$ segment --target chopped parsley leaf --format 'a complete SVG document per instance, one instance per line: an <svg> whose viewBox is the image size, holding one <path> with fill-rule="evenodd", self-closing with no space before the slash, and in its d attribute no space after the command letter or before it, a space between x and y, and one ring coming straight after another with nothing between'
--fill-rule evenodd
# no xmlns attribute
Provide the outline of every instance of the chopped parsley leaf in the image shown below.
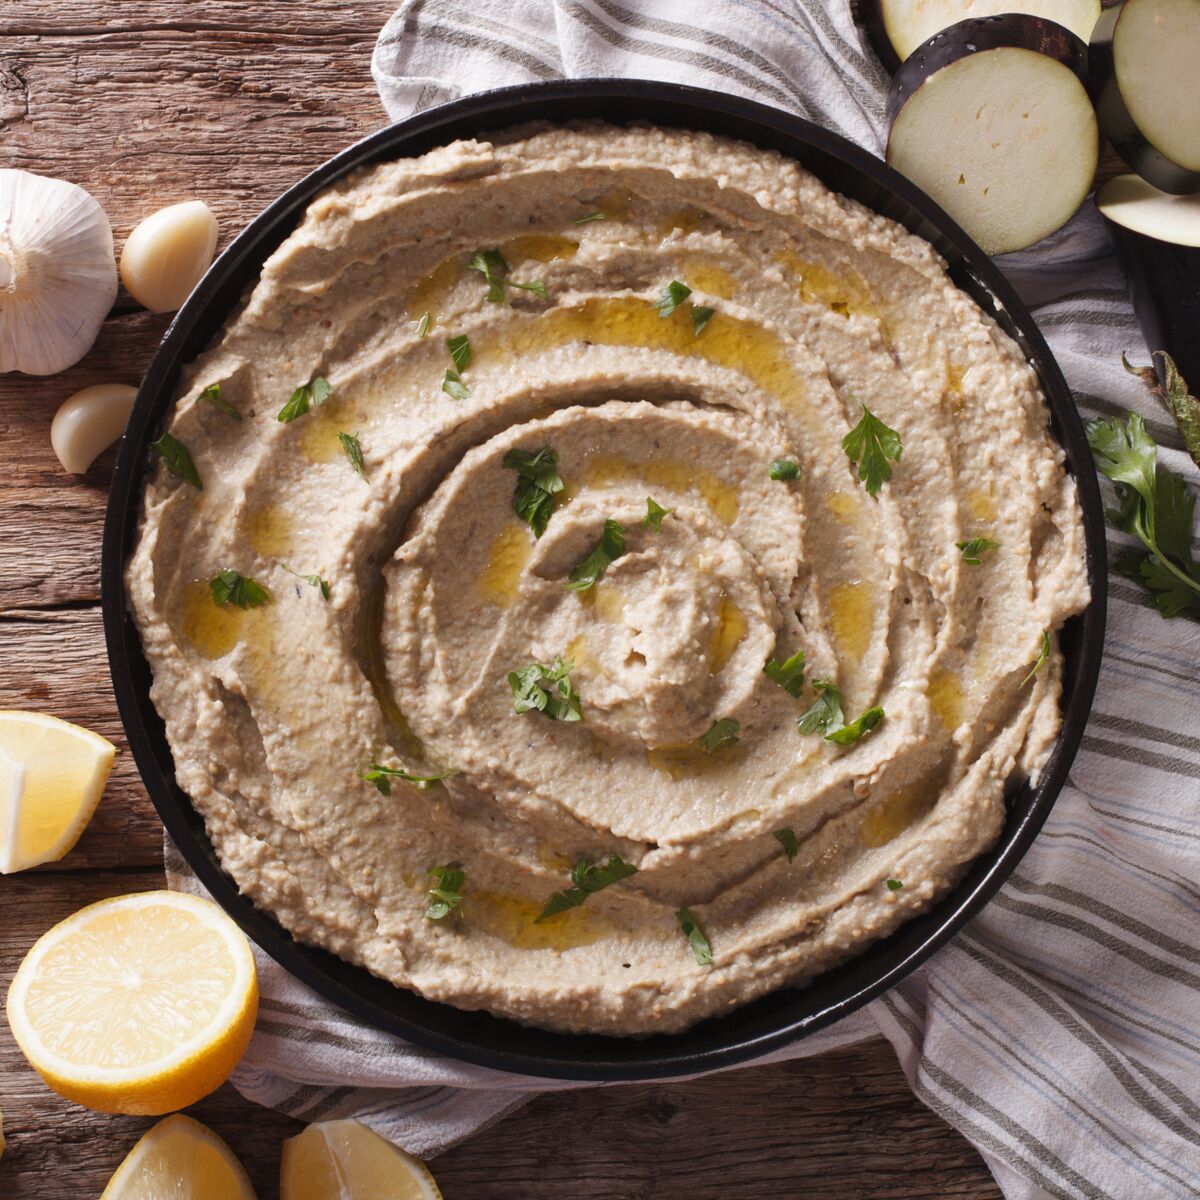
<svg viewBox="0 0 1200 1200"><path fill-rule="evenodd" d="M456 910L461 910L465 877L465 872L459 863L451 862L444 866L431 868L428 873L435 881L434 886L428 889L429 902L425 914L426 918L432 920L442 920Z"/></svg>
<svg viewBox="0 0 1200 1200"><path fill-rule="evenodd" d="M769 478L774 481L789 481L799 479L801 472L799 464L792 460L781 459L770 462L768 470Z"/></svg>
<svg viewBox="0 0 1200 1200"><path fill-rule="evenodd" d="M170 474L187 482L198 490L204 490L201 478L190 453L182 442L169 433L164 432L156 442L151 443L151 448L157 452Z"/></svg>
<svg viewBox="0 0 1200 1200"><path fill-rule="evenodd" d="M878 706L872 706L852 722L826 734L824 739L841 746L853 745L882 722L885 716L884 708Z"/></svg>
<svg viewBox="0 0 1200 1200"><path fill-rule="evenodd" d="M739 742L740 723L732 718L724 718L714 721L708 731L698 740L699 747L709 753L715 753L725 747Z"/></svg>
<svg viewBox="0 0 1200 1200"><path fill-rule="evenodd" d="M789 862L794 861L799 849L798 839L794 831L789 826L773 831L773 836L782 846Z"/></svg>
<svg viewBox="0 0 1200 1200"><path fill-rule="evenodd" d="M580 698L568 675L574 666L573 662L556 657L550 666L534 662L517 671L510 672L507 677L514 699L514 713L520 715L532 710L539 712L548 719L574 722L582 719Z"/></svg>
<svg viewBox="0 0 1200 1200"><path fill-rule="evenodd" d="M390 796L392 778L424 789L458 773L457 769L452 769L433 775L418 775L401 768L395 768L372 762L367 768L360 768L358 774L360 779L370 783L383 795Z"/></svg>
<svg viewBox="0 0 1200 1200"><path fill-rule="evenodd" d="M842 440L842 446L852 464L858 466L858 473L869 495L876 498L884 482L890 480L892 473L889 463L899 462L903 448L899 435L863 406L863 415L859 422Z"/></svg>
<svg viewBox="0 0 1200 1200"><path fill-rule="evenodd" d="M288 423L308 413L310 409L322 406L332 396L332 387L323 376L314 376L309 382L296 388L288 401L278 414L277 419L280 423Z"/></svg>
<svg viewBox="0 0 1200 1200"><path fill-rule="evenodd" d="M467 263L467 269L480 272L488 284L487 301L494 303L508 303L506 288L511 287L529 291L544 299L548 298L544 282L540 280L535 280L529 283L519 283L509 278L510 267L500 250L494 249L476 251Z"/></svg>
<svg viewBox="0 0 1200 1200"><path fill-rule="evenodd" d="M647 497L647 514L642 523L642 528L652 528L655 533L661 533L662 521L675 510L662 507L652 497Z"/></svg>
<svg viewBox="0 0 1200 1200"><path fill-rule="evenodd" d="M981 561L979 556L984 553L999 548L999 542L985 537L980 537L956 542L955 544L962 554L963 562L968 565L980 565Z"/></svg>
<svg viewBox="0 0 1200 1200"><path fill-rule="evenodd" d="M660 290L660 295L656 305L660 318L666 318L672 315L680 304L692 293L692 289L678 280L674 280Z"/></svg>
<svg viewBox="0 0 1200 1200"><path fill-rule="evenodd" d="M812 685L818 694L818 699L797 721L798 732L803 736L819 732L826 733L832 729L840 728L843 723L840 691L830 678L814 679Z"/></svg>
<svg viewBox="0 0 1200 1200"><path fill-rule="evenodd" d="M1021 687L1031 681L1049 657L1051 652L1051 645L1050 636L1048 630L1042 630L1042 636L1041 647L1037 658L1026 677L1021 681Z"/></svg>
<svg viewBox="0 0 1200 1200"><path fill-rule="evenodd" d="M534 453L519 449L511 449L504 457L502 467L517 471L518 478L514 493L514 510L517 516L528 524L538 539L542 536L555 506L555 495L563 490L565 485L557 472L558 455L548 444Z"/></svg>
<svg viewBox="0 0 1200 1200"><path fill-rule="evenodd" d="M217 573L209 582L209 588L216 603L223 605L231 605L244 609L259 607L269 602L270 594L262 585L232 569L226 569Z"/></svg>
<svg viewBox="0 0 1200 1200"><path fill-rule="evenodd" d="M416 334L417 338L422 339L426 337L431 325L431 313L427 310L422 315L417 325Z"/></svg>
<svg viewBox="0 0 1200 1200"><path fill-rule="evenodd" d="M242 417L238 410L228 401L221 397L221 383L213 383L204 388L197 397L197 403L207 403L219 411L234 418L240 422Z"/></svg>
<svg viewBox="0 0 1200 1200"><path fill-rule="evenodd" d="M693 914L686 907L676 911L676 917L682 931L687 938L697 963L702 966L710 966L714 962L710 943Z"/></svg>
<svg viewBox="0 0 1200 1200"><path fill-rule="evenodd" d="M573 219L573 224L580 225L606 220L606 214L602 211L597 210L588 214Z"/></svg>
<svg viewBox="0 0 1200 1200"><path fill-rule="evenodd" d="M714 314L714 309L706 306L693 306L691 312L694 336L698 336L710 320Z"/></svg>
<svg viewBox="0 0 1200 1200"><path fill-rule="evenodd" d="M806 658L805 652L801 649L780 664L773 657L764 667L764 673L792 696L799 697L803 689Z"/></svg>
<svg viewBox="0 0 1200 1200"><path fill-rule="evenodd" d="M362 478L366 478L364 458L360 443L357 437L340 431L337 436L355 472Z"/></svg>
<svg viewBox="0 0 1200 1200"><path fill-rule="evenodd" d="M889 891L894 892L902 889L905 886L901 880L893 878L886 879L886 885Z"/></svg>
<svg viewBox="0 0 1200 1200"><path fill-rule="evenodd" d="M613 854L606 863L589 864L586 859L580 859L571 870L570 877L573 885L552 895L533 923L540 923L566 910L583 905L589 896L633 875L638 871L637 867L622 860L619 855Z"/></svg>
<svg viewBox="0 0 1200 1200"><path fill-rule="evenodd" d="M446 345L454 364L456 371L461 372L467 368L472 358L472 351L468 335L463 334L446 339Z"/></svg>
<svg viewBox="0 0 1200 1200"><path fill-rule="evenodd" d="M303 574L293 570L285 564L280 564L286 572L314 587L318 590L324 600L329 601L331 594L331 584L318 574Z"/></svg>
<svg viewBox="0 0 1200 1200"><path fill-rule="evenodd" d="M590 553L570 572L566 586L568 590L580 592L590 589L602 578L609 565L624 553L624 527L615 519L605 519L601 537Z"/></svg>

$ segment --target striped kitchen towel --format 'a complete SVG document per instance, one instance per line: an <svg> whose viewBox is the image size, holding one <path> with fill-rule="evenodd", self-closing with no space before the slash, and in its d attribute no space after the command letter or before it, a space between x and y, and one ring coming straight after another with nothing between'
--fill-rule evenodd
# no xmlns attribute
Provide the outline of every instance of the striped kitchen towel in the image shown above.
<svg viewBox="0 0 1200 1200"><path fill-rule="evenodd" d="M832 1029L775 1054L775 1059L819 1052L880 1032L892 1042L915 1093L980 1148L1008 1198L1061 1197L1147 1198L1200 1196L1200 950L1198 946L1200 811L1200 627L1186 620L1166 621L1147 606L1140 588L1115 577L1106 652L1096 707L1069 781L1043 832L1001 894L967 930L895 990ZM887 78L861 40L843 0L409 0L383 28L372 69L391 119L486 87L559 77L620 76L672 80L740 94L802 114L881 154ZM247 1096L305 1119L353 1114L417 1153L432 1154L499 1118L538 1091L571 1085L507 1075L448 1060L367 1028L328 1004L260 955L262 1013L254 1041L233 1082ZM1140 410L1170 467L1197 478L1174 428L1141 384L1122 370L1118 356L1148 357L1099 221L1090 206L1048 244L1002 262L1035 314L1087 416ZM194 887L178 859L168 858L173 884ZM1112 533L1109 553L1120 553L1127 539Z"/></svg>

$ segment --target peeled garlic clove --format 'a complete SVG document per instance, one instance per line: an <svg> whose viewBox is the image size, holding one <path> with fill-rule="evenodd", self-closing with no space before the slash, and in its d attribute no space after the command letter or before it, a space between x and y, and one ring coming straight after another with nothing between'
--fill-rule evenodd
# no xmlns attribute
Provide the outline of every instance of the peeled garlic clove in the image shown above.
<svg viewBox="0 0 1200 1200"><path fill-rule="evenodd" d="M137 391L134 387L117 384L101 384L85 388L75 393L60 406L51 424L51 441L54 451L66 471L73 474L84 474L99 455L122 435Z"/></svg>
<svg viewBox="0 0 1200 1200"><path fill-rule="evenodd" d="M120 260L121 279L129 293L141 304L152 312L171 312L179 308L211 264L218 237L217 220L203 201L188 201L162 209L143 220L132 232L126 242Z"/></svg>
<svg viewBox="0 0 1200 1200"><path fill-rule="evenodd" d="M54 374L76 363L91 347L116 296L117 282L111 227L98 202L82 188L68 182L13 169L0 169L0 372L18 371L38 375Z"/></svg>

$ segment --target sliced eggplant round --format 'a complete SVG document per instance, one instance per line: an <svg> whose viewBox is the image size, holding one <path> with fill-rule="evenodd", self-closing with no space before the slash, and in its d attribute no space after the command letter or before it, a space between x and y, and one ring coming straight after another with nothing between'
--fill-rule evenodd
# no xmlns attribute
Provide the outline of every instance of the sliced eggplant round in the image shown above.
<svg viewBox="0 0 1200 1200"><path fill-rule="evenodd" d="M1107 182L1097 193L1096 201L1109 229L1119 260L1125 272L1134 309L1151 351L1164 350L1173 357L1182 375L1195 389L1200 381L1200 251L1200 194L1181 196L1164 193L1136 175L1121 175Z"/></svg>
<svg viewBox="0 0 1200 1200"><path fill-rule="evenodd" d="M1079 38L1059 24L1032 16L1007 15L967 20L939 33L915 51L897 70L888 98L890 129L886 160L935 199L988 254L999 254L1027 248L1065 224L1084 201L1094 177L1099 153L1099 130L1085 85L1087 48Z"/></svg>
<svg viewBox="0 0 1200 1200"><path fill-rule="evenodd" d="M1012 13L1038 16L1062 24L1086 42L1100 16L1102 0L858 0L858 18L883 66L893 72L914 50L939 32L963 20Z"/></svg>
<svg viewBox="0 0 1200 1200"><path fill-rule="evenodd" d="M1184 195L1200 188L1200 0L1126 0L1122 6L1105 11L1091 36L1091 89L1102 128L1125 163L1160 190Z"/></svg>

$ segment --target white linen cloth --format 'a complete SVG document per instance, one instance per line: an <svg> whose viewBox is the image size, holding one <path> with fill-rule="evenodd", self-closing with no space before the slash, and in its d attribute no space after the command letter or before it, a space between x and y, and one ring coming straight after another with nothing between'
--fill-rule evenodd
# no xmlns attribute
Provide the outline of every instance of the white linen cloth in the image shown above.
<svg viewBox="0 0 1200 1200"><path fill-rule="evenodd" d="M1114 575L1104 664L1095 709L1070 779L1039 838L1001 893L961 935L893 991L841 1023L770 1058L815 1054L880 1032L892 1042L915 1094L978 1146L1010 1200L1046 1197L1162 1198L1200 1196L1200 891L1196 855L1200 842L1200 627L1184 618L1167 622L1147 606L1140 588ZM843 0L408 0L382 30L371 66L391 119L477 90L554 77L619 76L672 80L747 96L806 116L881 154L887 78L859 36ZM539 1091L576 1085L504 1074L449 1060L369 1028L327 1003L259 953L262 1006L257 1032L233 1082L245 1096L307 1120L352 1115L418 1154L433 1154L498 1119ZM1121 369L1120 353L1144 363L1147 354L1100 224L1090 204L1065 231L1033 251L1002 260L1047 337L1086 416L1140 410L1169 467L1197 478L1169 419L1140 383ZM172 885L195 888L177 856L168 854ZM1110 553L1119 553L1127 539L1110 531Z"/></svg>

